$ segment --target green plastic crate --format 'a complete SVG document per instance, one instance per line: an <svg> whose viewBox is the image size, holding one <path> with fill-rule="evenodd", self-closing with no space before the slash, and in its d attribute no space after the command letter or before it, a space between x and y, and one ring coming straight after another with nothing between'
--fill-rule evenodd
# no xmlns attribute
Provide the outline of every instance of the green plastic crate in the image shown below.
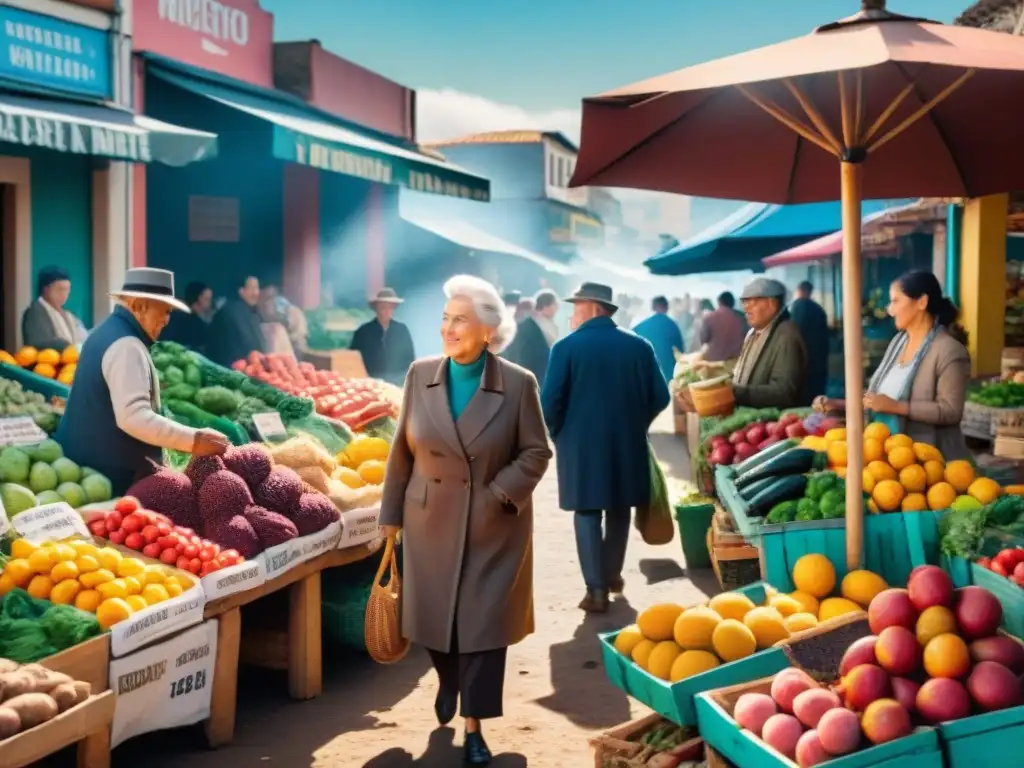
<svg viewBox="0 0 1024 768"><path fill-rule="evenodd" d="M771 748L751 733L740 728L733 718L705 691L696 696L699 730L706 743L734 764L743 768L796 768L796 764ZM937 732L932 729L920 729L908 737L857 752L820 764L821 768L905 768L909 759L915 768L944 768L944 763Z"/></svg>
<svg viewBox="0 0 1024 768"><path fill-rule="evenodd" d="M675 514L687 570L707 569L711 567L711 561L706 542L707 531L711 526L716 507L712 502L703 504L679 505L675 506Z"/></svg>
<svg viewBox="0 0 1024 768"><path fill-rule="evenodd" d="M758 652L744 659L725 664L703 673L673 684L652 676L616 650L614 644L618 631L599 635L607 678L617 687L677 725L694 725L698 722L693 697L703 691L738 684L774 674L790 665L786 654L777 647ZM756 604L764 603L766 595L764 583L757 583L735 590L746 595Z"/></svg>

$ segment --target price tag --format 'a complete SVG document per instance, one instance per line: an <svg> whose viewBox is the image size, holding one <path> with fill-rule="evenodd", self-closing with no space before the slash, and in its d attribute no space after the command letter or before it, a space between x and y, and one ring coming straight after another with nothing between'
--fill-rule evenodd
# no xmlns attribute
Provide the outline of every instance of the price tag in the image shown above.
<svg viewBox="0 0 1024 768"><path fill-rule="evenodd" d="M35 444L41 442L47 438L46 432L39 427L31 417L27 416L0 417L0 446L14 446Z"/></svg>
<svg viewBox="0 0 1024 768"><path fill-rule="evenodd" d="M320 532L293 539L264 551L266 581L270 581L295 567L324 553L337 548L341 535L341 522L333 522Z"/></svg>
<svg viewBox="0 0 1024 768"><path fill-rule="evenodd" d="M252 414L253 422L262 440L266 441L288 436L287 432L280 415L277 411L271 411L269 412Z"/></svg>
<svg viewBox="0 0 1024 768"><path fill-rule="evenodd" d="M254 560L246 561L238 565L226 567L206 576L201 579L202 588L208 602L223 597L262 586L266 579L264 558L258 557Z"/></svg>
<svg viewBox="0 0 1024 768"><path fill-rule="evenodd" d="M9 523L19 535L34 544L60 541L74 537L90 538L90 533L81 516L67 502L57 502L32 508L13 516Z"/></svg>
<svg viewBox="0 0 1024 768"><path fill-rule="evenodd" d="M135 735L193 724L209 718L217 644L217 621L211 619L165 641L121 658L111 660L109 668L109 686L117 695L110 746L116 746Z"/></svg>
<svg viewBox="0 0 1024 768"><path fill-rule="evenodd" d="M380 535L379 521L380 507L374 508L356 509L347 511L341 514L342 526L342 535L339 545L339 549L351 547L369 543L377 539Z"/></svg>
<svg viewBox="0 0 1024 768"><path fill-rule="evenodd" d="M157 639L165 637L185 628L202 622L207 597L198 583L180 595L135 612L130 617L115 624L110 628L111 640L111 655L116 658L129 654Z"/></svg>

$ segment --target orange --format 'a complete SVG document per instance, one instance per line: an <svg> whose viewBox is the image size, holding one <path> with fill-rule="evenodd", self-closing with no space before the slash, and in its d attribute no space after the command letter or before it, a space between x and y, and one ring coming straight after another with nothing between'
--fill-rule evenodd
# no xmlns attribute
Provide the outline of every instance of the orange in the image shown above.
<svg viewBox="0 0 1024 768"><path fill-rule="evenodd" d="M954 487L946 482L939 482L928 489L927 495L928 505L931 510L945 510L950 508L957 497L957 493Z"/></svg>
<svg viewBox="0 0 1024 768"><path fill-rule="evenodd" d="M162 584L147 584L144 588L141 595L149 605L153 605L167 600L171 597L168 591Z"/></svg>
<svg viewBox="0 0 1024 768"><path fill-rule="evenodd" d="M16 365L18 364L14 356L4 350L0 350L0 363L11 365Z"/></svg>
<svg viewBox="0 0 1024 768"><path fill-rule="evenodd" d="M872 493L872 498L875 502L880 510L884 512L893 512L899 509L904 497L905 492L900 483L894 480L883 480L877 483Z"/></svg>
<svg viewBox="0 0 1024 768"><path fill-rule="evenodd" d="M61 561L54 566L50 573L50 577L56 582L60 582L66 580L76 580L79 575L78 567L74 561Z"/></svg>
<svg viewBox="0 0 1024 768"><path fill-rule="evenodd" d="M847 467L843 466L838 466L833 468L833 470L837 477L845 479L847 472Z"/></svg>
<svg viewBox="0 0 1024 768"><path fill-rule="evenodd" d="M968 494L972 496L984 505L995 501L999 496L1001 492L1000 486L992 479L984 477L980 477L973 481L968 488Z"/></svg>
<svg viewBox="0 0 1024 768"><path fill-rule="evenodd" d="M3 573L5 574L0 575L0 598L17 587L17 585L9 574Z"/></svg>
<svg viewBox="0 0 1024 768"><path fill-rule="evenodd" d="M133 612L143 610L149 606L149 605L141 595L131 595L125 599L125 600Z"/></svg>
<svg viewBox="0 0 1024 768"><path fill-rule="evenodd" d="M924 511L928 509L927 497L922 493L916 492L906 494L901 504L901 511L907 512L914 511Z"/></svg>
<svg viewBox="0 0 1024 768"><path fill-rule="evenodd" d="M887 454L891 453L896 447L904 447L912 449L913 445L913 440L908 436L904 434L897 434L890 437L884 441L884 449Z"/></svg>
<svg viewBox="0 0 1024 768"><path fill-rule="evenodd" d="M77 347L69 345L61 352L60 359L61 364L66 365L77 364L79 357L79 353Z"/></svg>
<svg viewBox="0 0 1024 768"><path fill-rule="evenodd" d="M35 347L25 346L18 350L15 356L15 360L19 366L28 368L35 364L38 356L38 351Z"/></svg>
<svg viewBox="0 0 1024 768"><path fill-rule="evenodd" d="M958 627L954 616L950 609L937 605L925 609L920 615L916 624L916 636L921 647L927 646L929 640L944 634L956 634Z"/></svg>
<svg viewBox="0 0 1024 768"><path fill-rule="evenodd" d="M75 366L72 365L62 367L56 378L58 382L69 386L73 383L75 372Z"/></svg>
<svg viewBox="0 0 1024 768"><path fill-rule="evenodd" d="M74 563L80 574L87 573L99 570L99 564L96 558L91 555L82 555L74 561Z"/></svg>
<svg viewBox="0 0 1024 768"><path fill-rule="evenodd" d="M845 467L847 464L847 445L845 441L839 440L829 442L826 451L830 466L835 467Z"/></svg>
<svg viewBox="0 0 1024 768"><path fill-rule="evenodd" d="M880 422L874 422L869 424L865 427L863 432L864 438L868 438L877 440L883 444L890 436L890 432L887 426Z"/></svg>
<svg viewBox="0 0 1024 768"><path fill-rule="evenodd" d="M967 493L968 489L975 479L975 472L973 467L968 461L962 460L956 460L946 464L944 475L945 480L960 494Z"/></svg>
<svg viewBox="0 0 1024 768"><path fill-rule="evenodd" d="M132 610L130 606L124 599L118 598L113 598L102 601L96 610L96 615L102 629L106 630L115 624L130 617Z"/></svg>
<svg viewBox="0 0 1024 768"><path fill-rule="evenodd" d="M178 581L169 578L163 585L167 591L170 597L176 597L181 595L184 591L181 585Z"/></svg>
<svg viewBox="0 0 1024 768"><path fill-rule="evenodd" d="M102 600L100 593L95 590L82 590L76 595L74 603L75 607L80 610L89 613L95 613Z"/></svg>
<svg viewBox="0 0 1024 768"><path fill-rule="evenodd" d="M33 372L40 377L52 379L56 377L57 372L54 365L45 363L39 363L33 368Z"/></svg>
<svg viewBox="0 0 1024 768"><path fill-rule="evenodd" d="M825 433L824 438L827 442L844 441L846 440L846 429L841 427L835 428L829 430Z"/></svg>
<svg viewBox="0 0 1024 768"><path fill-rule="evenodd" d="M51 592L54 587L54 583L48 576L42 575L37 575L30 581L26 591L31 596L35 598L45 600L49 599Z"/></svg>
<svg viewBox="0 0 1024 768"><path fill-rule="evenodd" d="M938 460L928 460L923 464L926 474L927 482L927 486L930 487L944 480L944 465L942 461Z"/></svg>
<svg viewBox="0 0 1024 768"><path fill-rule="evenodd" d="M29 560L22 558L16 558L8 561L5 566L3 573L13 581L16 586L24 588L29 582L35 573Z"/></svg>
<svg viewBox="0 0 1024 768"><path fill-rule="evenodd" d="M944 633L930 639L924 648L923 657L923 666L929 676L935 678L960 678L970 670L971 662L968 648L964 640L952 633Z"/></svg>
<svg viewBox="0 0 1024 768"><path fill-rule="evenodd" d="M925 463L931 461L936 461L943 462L942 454L934 446L924 443L913 443L913 450L919 462Z"/></svg>
<svg viewBox="0 0 1024 768"><path fill-rule="evenodd" d="M881 440L871 437L865 437L863 444L863 457L865 463L880 460L884 458L883 444Z"/></svg>
<svg viewBox="0 0 1024 768"><path fill-rule="evenodd" d="M877 482L874 476L865 468L862 472L862 488L863 492L870 494L873 490Z"/></svg>
<svg viewBox="0 0 1024 768"><path fill-rule="evenodd" d="M911 447L897 446L888 452L888 462L897 472L916 463L916 457Z"/></svg>
<svg viewBox="0 0 1024 768"><path fill-rule="evenodd" d="M53 349L43 349L38 354L36 360L36 364L44 364L51 365L55 367L60 364L61 357L60 353Z"/></svg>
<svg viewBox="0 0 1024 768"><path fill-rule="evenodd" d="M912 464L901 469L898 478L900 483L907 492L912 493L923 493L927 487L927 474L925 469L917 464Z"/></svg>
<svg viewBox="0 0 1024 768"><path fill-rule="evenodd" d="M67 579L60 582L53 587L50 593L49 600L56 604L69 605L74 601L81 589L81 585L75 580L71 579Z"/></svg>
<svg viewBox="0 0 1024 768"><path fill-rule="evenodd" d="M866 470L874 477L876 481L889 480L895 480L897 477L897 472L889 464L884 461L872 461L867 465Z"/></svg>

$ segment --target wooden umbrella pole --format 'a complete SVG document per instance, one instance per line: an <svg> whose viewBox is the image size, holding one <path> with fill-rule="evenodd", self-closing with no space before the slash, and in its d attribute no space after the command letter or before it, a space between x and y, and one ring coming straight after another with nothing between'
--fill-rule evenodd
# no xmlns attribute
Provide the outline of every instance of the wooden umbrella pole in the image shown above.
<svg viewBox="0 0 1024 768"><path fill-rule="evenodd" d="M846 491L846 536L847 564L849 571L860 568L863 552L863 427L863 367L861 306L863 281L861 254L861 213L863 164L845 161L841 165L841 195L843 240L842 263L842 284L847 456Z"/></svg>

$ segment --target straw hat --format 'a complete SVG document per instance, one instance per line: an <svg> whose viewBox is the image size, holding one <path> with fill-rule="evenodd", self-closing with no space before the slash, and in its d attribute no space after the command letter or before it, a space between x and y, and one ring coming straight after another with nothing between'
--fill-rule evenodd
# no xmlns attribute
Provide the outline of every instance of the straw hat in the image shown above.
<svg viewBox="0 0 1024 768"><path fill-rule="evenodd" d="M174 296L174 276L171 271L147 267L130 269L126 271L123 284L120 290L113 291L109 294L115 298L138 298L158 301L182 312L191 313L190 308Z"/></svg>
<svg viewBox="0 0 1024 768"><path fill-rule="evenodd" d="M372 309L377 303L398 305L405 301L399 297L394 289L386 287L378 291L374 298L367 302Z"/></svg>

